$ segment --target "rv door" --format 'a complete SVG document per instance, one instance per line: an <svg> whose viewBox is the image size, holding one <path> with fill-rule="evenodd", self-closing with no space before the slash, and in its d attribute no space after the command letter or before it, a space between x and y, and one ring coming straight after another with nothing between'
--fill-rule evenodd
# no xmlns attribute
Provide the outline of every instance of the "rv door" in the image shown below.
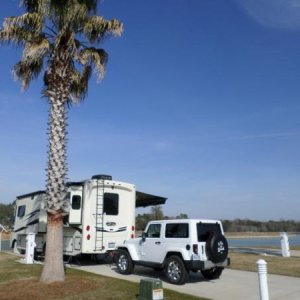
<svg viewBox="0 0 300 300"><path fill-rule="evenodd" d="M69 214L69 224L81 224L82 212L82 190L80 189L78 190L72 190L70 193L70 200L71 208Z"/></svg>

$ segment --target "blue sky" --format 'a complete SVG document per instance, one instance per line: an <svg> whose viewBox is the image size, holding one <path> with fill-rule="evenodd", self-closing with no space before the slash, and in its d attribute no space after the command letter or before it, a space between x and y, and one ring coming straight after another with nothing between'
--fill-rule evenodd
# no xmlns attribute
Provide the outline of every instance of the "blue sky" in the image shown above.
<svg viewBox="0 0 300 300"><path fill-rule="evenodd" d="M106 76L100 84L92 77L88 96L84 102L71 108L69 115L69 143L68 147L69 177L72 181L88 178L95 174L111 174L114 179L134 183L138 190L168 197L167 203L163 208L166 215L186 213L191 217L231 219L238 218L248 218L260 220L279 219L299 219L300 183L300 0L154 0L150 1L130 0L104 0L99 7L99 13L107 18L117 18L123 22L125 30L121 38L106 40L102 46L109 54ZM0 47L1 66L0 95L0 134L1 138L0 159L0 203L10 203L18 195L44 188L47 144L46 128L48 107L47 101L41 97L41 78L32 84L28 91L22 92L18 83L14 81L10 70L20 56L20 49ZM0 2L0 21L6 16L20 14L19 0Z"/></svg>

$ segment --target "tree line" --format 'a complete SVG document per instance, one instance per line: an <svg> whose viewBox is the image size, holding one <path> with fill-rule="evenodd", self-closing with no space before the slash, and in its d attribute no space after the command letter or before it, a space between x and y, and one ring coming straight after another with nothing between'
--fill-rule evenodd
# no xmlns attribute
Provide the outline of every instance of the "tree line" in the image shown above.
<svg viewBox="0 0 300 300"><path fill-rule="evenodd" d="M290 220L282 220L276 221L272 220L266 221L259 221L247 219L236 219L234 220L222 220L223 227L225 232L300 232L300 221Z"/></svg>
<svg viewBox="0 0 300 300"><path fill-rule="evenodd" d="M300 221L290 220L280 220L276 221L272 220L265 221L261 221L246 219L237 219L231 220L226 219L222 220L223 227L225 232L300 232ZM139 214L136 217L136 231L144 230L148 222L152 220L171 219L184 219L188 218L188 215L184 213L180 213L179 215L175 216L168 216L164 215L163 211L161 206L156 206L151 208L151 210L149 213Z"/></svg>
<svg viewBox="0 0 300 300"><path fill-rule="evenodd" d="M139 214L136 217L136 230L139 231L144 230L148 222L152 220L172 219L184 219L188 218L188 215L184 213L182 213L174 217L170 216L165 216L162 209L162 206L153 206L150 211L149 213Z"/></svg>
<svg viewBox="0 0 300 300"><path fill-rule="evenodd" d="M276 221L272 220L266 221L261 221L246 219L239 219L229 220L225 219L221 221L225 232L300 232L300 221L290 220L282 220ZM185 219L189 216L185 213L181 213L176 216L167 216L163 213L162 206L153 206L149 213L137 214L136 219L136 230L139 231L144 230L148 222L152 220L171 219ZM5 228L12 229L13 225L14 215L14 203L8 204L0 204L0 222Z"/></svg>
<svg viewBox="0 0 300 300"><path fill-rule="evenodd" d="M1 204L0 202L0 224L4 226L5 228L10 229L11 229L13 225L14 211L14 205L12 204Z"/></svg>

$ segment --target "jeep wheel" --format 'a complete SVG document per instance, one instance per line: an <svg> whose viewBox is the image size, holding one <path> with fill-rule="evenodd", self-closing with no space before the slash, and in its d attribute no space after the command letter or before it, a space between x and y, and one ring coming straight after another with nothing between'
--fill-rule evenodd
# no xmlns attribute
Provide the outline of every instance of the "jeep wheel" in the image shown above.
<svg viewBox="0 0 300 300"><path fill-rule="evenodd" d="M208 254L208 258L215 263L223 262L227 257L228 253L228 243L224 235L220 234L212 233L207 240L206 245L206 253Z"/></svg>
<svg viewBox="0 0 300 300"><path fill-rule="evenodd" d="M133 272L134 266L129 253L126 251L122 250L118 250L118 252L116 262L119 273L124 274L130 274Z"/></svg>
<svg viewBox="0 0 300 300"><path fill-rule="evenodd" d="M222 273L223 269L222 267L215 267L210 269L204 270L201 271L202 275L205 279L210 280L216 279L220 277Z"/></svg>
<svg viewBox="0 0 300 300"><path fill-rule="evenodd" d="M185 283L187 279L188 273L182 260L182 259L175 255L168 257L167 259L165 267L165 274L170 283L176 284L180 285Z"/></svg>

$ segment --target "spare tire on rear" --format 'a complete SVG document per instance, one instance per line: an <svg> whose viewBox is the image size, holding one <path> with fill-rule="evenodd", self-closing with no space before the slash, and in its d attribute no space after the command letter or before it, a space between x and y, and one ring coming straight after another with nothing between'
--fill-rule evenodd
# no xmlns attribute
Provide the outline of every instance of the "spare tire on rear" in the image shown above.
<svg viewBox="0 0 300 300"><path fill-rule="evenodd" d="M227 258L228 254L228 243L224 235L216 233L211 233L206 242L206 253L208 257L212 262L217 263L222 262Z"/></svg>

